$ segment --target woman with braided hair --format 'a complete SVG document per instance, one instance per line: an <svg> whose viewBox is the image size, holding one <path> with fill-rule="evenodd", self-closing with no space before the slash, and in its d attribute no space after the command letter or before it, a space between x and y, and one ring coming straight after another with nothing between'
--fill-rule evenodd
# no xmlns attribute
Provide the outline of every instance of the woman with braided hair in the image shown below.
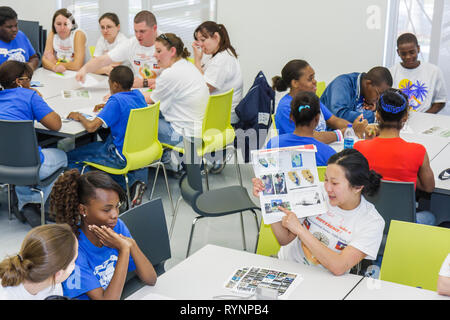
<svg viewBox="0 0 450 320"><path fill-rule="evenodd" d="M0 300L42 300L50 296L62 296L63 294L61 283L67 279L74 269L78 251L78 241L67 224L51 224L37 227L28 232L28 233L23 241L22 246L18 254L5 258L0 264L0 276L1 280L0 293Z"/></svg>
<svg viewBox="0 0 450 320"><path fill-rule="evenodd" d="M66 223L70 225L79 242L79 252L74 272L63 284L64 295L70 298L76 298L82 300L116 300L120 299L128 271L134 271L143 282L153 286L156 282L156 273L152 265L139 248L125 224L118 218L121 202L125 200L125 196L121 187L106 173L99 171L92 171L81 175L77 169L72 169L64 173L55 183L51 196L51 210L55 215L56 223Z"/></svg>

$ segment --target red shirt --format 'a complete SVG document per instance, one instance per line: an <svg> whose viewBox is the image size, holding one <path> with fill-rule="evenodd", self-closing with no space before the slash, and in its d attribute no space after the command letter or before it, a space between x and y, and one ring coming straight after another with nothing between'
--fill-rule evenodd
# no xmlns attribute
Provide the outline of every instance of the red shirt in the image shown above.
<svg viewBox="0 0 450 320"><path fill-rule="evenodd" d="M425 147L420 144L407 142L401 138L381 138L377 137L371 140L358 141L354 146L354 149L358 150L365 156L369 163L369 167L382 175L384 180L408 182L414 182L416 187L418 172L423 163L426 151Z"/></svg>

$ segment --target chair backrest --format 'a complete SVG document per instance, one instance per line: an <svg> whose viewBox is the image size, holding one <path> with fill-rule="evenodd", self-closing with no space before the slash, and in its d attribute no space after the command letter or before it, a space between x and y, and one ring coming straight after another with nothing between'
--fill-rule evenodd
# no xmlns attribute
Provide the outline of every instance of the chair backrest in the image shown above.
<svg viewBox="0 0 450 320"><path fill-rule="evenodd" d="M380 272L380 279L410 286L436 291L438 276L442 264L450 251L450 229L407 222L393 220L391 222L388 235Z"/></svg>
<svg viewBox="0 0 450 320"><path fill-rule="evenodd" d="M20 185L36 185L39 181L40 156L33 121L20 121L0 120L0 151L0 183Z"/></svg>
<svg viewBox="0 0 450 320"><path fill-rule="evenodd" d="M135 170L146 166L161 158L163 150L161 144L158 139L158 133L159 111L160 102L159 101L153 105L143 108L131 109L124 139L123 150L123 154L126 158L127 162L127 166L129 170Z"/></svg>
<svg viewBox="0 0 450 320"><path fill-rule="evenodd" d="M316 89L316 95L320 98L323 93L324 92L326 87L326 83L323 81L321 82L317 82Z"/></svg>
<svg viewBox="0 0 450 320"><path fill-rule="evenodd" d="M416 209L415 190L413 182L402 182L382 180L379 191L373 196L366 196L366 199L370 202L374 204L378 212L385 219L385 226L383 234L387 236L391 220L397 220L416 223Z"/></svg>
<svg viewBox="0 0 450 320"><path fill-rule="evenodd" d="M276 255L280 248L278 241L272 231L270 225L265 225L262 220L258 240L258 244L256 253L262 255L268 256L272 256ZM326 168L326 166L317 167L320 181L324 181L324 177Z"/></svg>
<svg viewBox="0 0 450 320"><path fill-rule="evenodd" d="M229 91L222 94L212 95L209 98L204 117L202 125L203 153L207 153L223 149L227 145L233 142L235 137L235 133L233 128L231 125L231 119L232 101L234 89L230 89Z"/></svg>
<svg viewBox="0 0 450 320"><path fill-rule="evenodd" d="M95 52L96 46L89 46L89 51L91 59L92 58L94 58L94 54Z"/></svg>
<svg viewBox="0 0 450 320"><path fill-rule="evenodd" d="M189 202L191 197L196 193L203 193L203 183L201 173L201 159L198 154L198 153L194 151L198 149L197 145L202 143L196 140L192 141L191 138L184 136L183 140L185 153L184 154L185 157L184 162L185 166L186 174L180 181L180 188L185 179L192 190L188 190L189 188L181 188L183 198ZM187 195L184 193L188 193Z"/></svg>
<svg viewBox="0 0 450 320"><path fill-rule="evenodd" d="M158 198L151 201L144 203L129 210L121 214L119 218L124 222L140 249L153 265L158 274L164 272L163 266L165 261L171 258L171 254L170 243L165 215L161 198Z"/></svg>

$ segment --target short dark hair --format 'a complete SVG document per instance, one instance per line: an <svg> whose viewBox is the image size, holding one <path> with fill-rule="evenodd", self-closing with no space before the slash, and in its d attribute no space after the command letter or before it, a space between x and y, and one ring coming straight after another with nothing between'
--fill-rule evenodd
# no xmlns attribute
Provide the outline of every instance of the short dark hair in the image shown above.
<svg viewBox="0 0 450 320"><path fill-rule="evenodd" d="M118 15L114 13L109 12L105 13L99 18L98 22L100 23L101 21L102 20L106 18L112 21L116 26L120 25L120 21Z"/></svg>
<svg viewBox="0 0 450 320"><path fill-rule="evenodd" d="M9 20L16 19L16 21L18 17L16 12L10 7L6 6L0 6L0 26L2 26L5 22Z"/></svg>
<svg viewBox="0 0 450 320"><path fill-rule="evenodd" d="M134 23L138 23L145 22L148 27L152 27L155 25L157 25L157 23L155 15L151 12L147 10L143 10L136 14L136 15L134 19Z"/></svg>
<svg viewBox="0 0 450 320"><path fill-rule="evenodd" d="M292 60L287 63L283 68L281 72L281 76L276 76L272 78L272 84L273 82L272 88L277 91L282 92L286 90L291 87L291 80L297 80L303 75L302 70L309 66L308 62L304 60L296 59L297 60Z"/></svg>
<svg viewBox="0 0 450 320"><path fill-rule="evenodd" d="M0 85L5 89L15 88L16 86L15 80L20 77L24 75L28 76L31 79L33 72L32 68L26 63L10 60L4 62L0 67Z"/></svg>
<svg viewBox="0 0 450 320"><path fill-rule="evenodd" d="M407 43L412 43L416 45L417 46L419 46L417 38L414 34L410 33L405 33L401 35L400 35L397 40L397 48L401 45Z"/></svg>
<svg viewBox="0 0 450 320"><path fill-rule="evenodd" d="M119 84L122 88L126 90L130 90L132 88L134 81L134 75L132 71L128 66L120 65L118 66L113 68L113 69L110 73L109 78L111 82L115 82Z"/></svg>
<svg viewBox="0 0 450 320"><path fill-rule="evenodd" d="M56 18L60 15L64 16L65 17L70 20L73 25L71 30L74 30L78 28L75 19L73 15L68 9L64 8L57 10L54 14L52 20L52 30L53 34L57 34L56 30L55 26L54 26Z"/></svg>
<svg viewBox="0 0 450 320"><path fill-rule="evenodd" d="M378 66L369 70L369 72L364 75L364 78L372 81L372 82L375 86L379 86L383 84L383 83L389 85L387 86L392 87L393 83L393 79L389 69L388 69L384 67Z"/></svg>
<svg viewBox="0 0 450 320"><path fill-rule="evenodd" d="M293 98L291 105L291 114L294 119L296 126L305 126L309 125L318 114L320 114L320 103L319 99L315 93L303 91L296 94Z"/></svg>
<svg viewBox="0 0 450 320"><path fill-rule="evenodd" d="M368 161L361 152L355 149L345 149L331 156L328 161L328 165L332 164L336 164L342 167L345 173L346 178L352 187L358 187L363 186L362 194L372 196L378 192L380 185L382 176L373 170L370 170Z"/></svg>

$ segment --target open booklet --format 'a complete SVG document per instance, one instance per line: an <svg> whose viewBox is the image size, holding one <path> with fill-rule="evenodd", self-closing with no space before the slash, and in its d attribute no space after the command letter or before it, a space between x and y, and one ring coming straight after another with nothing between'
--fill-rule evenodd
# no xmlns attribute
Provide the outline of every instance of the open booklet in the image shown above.
<svg viewBox="0 0 450 320"><path fill-rule="evenodd" d="M252 151L252 160L255 176L263 181L265 188L260 194L260 199L262 216L265 224L271 224L282 220L284 213L279 210L278 207L283 207L296 213L299 218L314 215L322 214L327 212L327 205L321 188L319 184L319 177L317 169L315 157L316 147L313 145L300 146Z"/></svg>

